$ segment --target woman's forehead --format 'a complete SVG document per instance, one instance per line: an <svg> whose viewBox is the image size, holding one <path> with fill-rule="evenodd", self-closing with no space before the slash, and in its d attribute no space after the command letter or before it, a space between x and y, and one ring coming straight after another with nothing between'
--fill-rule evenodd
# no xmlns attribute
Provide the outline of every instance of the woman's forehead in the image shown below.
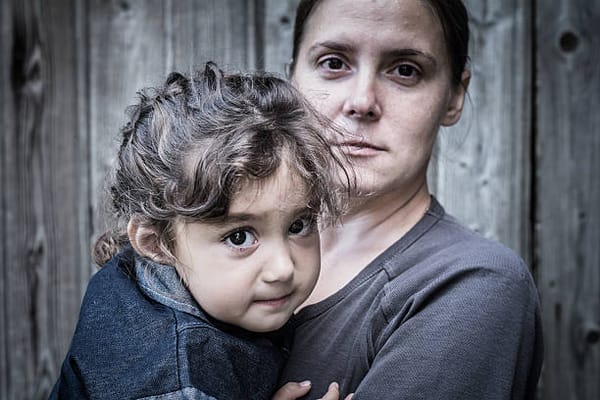
<svg viewBox="0 0 600 400"><path fill-rule="evenodd" d="M410 41L421 43L425 46L430 42L432 46L443 44L443 31L437 17L427 3L419 0L323 0L315 8L310 15L304 28L304 39L302 46L313 46L316 42L337 39L345 41L369 41L374 45L385 43L392 45L397 42Z"/></svg>

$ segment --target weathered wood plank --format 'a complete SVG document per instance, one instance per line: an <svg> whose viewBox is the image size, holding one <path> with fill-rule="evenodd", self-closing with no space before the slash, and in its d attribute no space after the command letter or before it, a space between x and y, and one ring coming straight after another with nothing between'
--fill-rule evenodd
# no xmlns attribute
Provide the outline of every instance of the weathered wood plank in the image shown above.
<svg viewBox="0 0 600 400"><path fill-rule="evenodd" d="M212 60L226 70L256 69L258 61L256 53L258 49L256 41L257 31L257 1L227 0L196 1L192 0L179 1L169 1L166 6L168 10L167 15L171 16L168 30L171 66L167 70L174 70L186 71L193 67L202 67L206 61Z"/></svg>
<svg viewBox="0 0 600 400"><path fill-rule="evenodd" d="M14 114L13 129L4 134L5 146L5 185L12 190L5 191L6 221L4 242L5 256L3 288L3 305L7 311L5 318L7 356L5 361L7 368L4 375L7 387L7 399L13 396L26 397L31 395L30 383L35 377L36 354L35 350L36 336L35 327L39 321L36 308L37 290L39 286L38 272L44 269L46 260L42 258L45 245L40 206L41 179L40 148L42 100L42 69L39 12L36 2L27 1L22 3L12 2L13 44L10 63L12 69L10 96L7 100L12 103Z"/></svg>
<svg viewBox="0 0 600 400"><path fill-rule="evenodd" d="M13 21L12 16L12 3L6 2L0 2L0 128L1 132L0 137L0 184L3 189L0 193L0 258L1 262L0 267L1 274L0 289L0 399L9 399L9 380L10 354L12 350L9 346L9 330L10 324L8 318L9 311L7 307L7 287L9 268L8 252L6 250L8 243L7 236L9 232L8 225L11 220L8 195L10 191L9 180L12 176L7 173L12 156L9 150L14 137L6 133L14 131L14 109L11 93L10 66L11 62L12 36Z"/></svg>
<svg viewBox="0 0 600 400"><path fill-rule="evenodd" d="M265 7L264 11L265 15L263 26L264 46L264 69L268 71L284 74L287 72L287 67L291 59L293 34L293 28L295 16L295 10L300 0L265 0Z"/></svg>
<svg viewBox="0 0 600 400"><path fill-rule="evenodd" d="M518 252L531 266L530 247L530 231L531 167L530 163L531 99L531 57L532 45L530 37L532 21L531 2L516 0L498 2L494 1L470 0L465 2L469 11L471 32L470 50L472 75L463 117L455 127L441 130L439 144L431 172L432 192L441 199L447 210L468 226L484 235L498 240Z"/></svg>
<svg viewBox="0 0 600 400"><path fill-rule="evenodd" d="M82 35L86 21L85 14L85 3L77 0L54 0L50 3L41 1L44 52L47 65L47 72L45 80L42 154L44 162L43 174L44 224L48 246L48 275L45 279L48 287L46 297L39 300L39 309L48 308L46 325L39 334L40 345L37 350L40 361L33 386L36 390L33 398L42 398L48 394L57 378L60 366L68 347L78 316L80 299L92 271L90 251L91 222L89 212L89 133L86 127L88 104L87 92L82 84L86 75L87 63L85 41Z"/></svg>
<svg viewBox="0 0 600 400"><path fill-rule="evenodd" d="M536 256L539 261L538 282L543 306L543 320L545 328L546 352L541 398L552 400L600 399L600 210L600 156L600 73L598 67L600 60L600 1L565 0L558 3L537 2L536 40L538 44L537 59L537 139L536 153L538 172L536 211Z"/></svg>
<svg viewBox="0 0 600 400"><path fill-rule="evenodd" d="M5 319L6 369L2 376L6 398L42 398L48 395L58 371L59 358L63 357L77 316L78 304L71 299L80 297L81 267L88 261L81 259L80 243L81 227L79 210L82 192L87 193L87 187L80 187L85 167L81 167L77 114L68 110L77 110L77 71L74 51L76 47L73 16L74 0L56 1L50 6L39 0L11 2L13 31L10 64L12 85L10 90L3 90L3 97L14 112L13 126L3 132L5 172L3 182L6 186L3 209L5 213L3 247L4 252L3 309L8 310Z"/></svg>
<svg viewBox="0 0 600 400"><path fill-rule="evenodd" d="M89 64L88 29L90 16L88 9L88 2L74 1L73 14L75 19L74 26L76 39L77 97L77 108L79 155L79 166L81 170L79 178L79 184L82 189L79 193L78 208L79 244L80 258L82 262L79 286L80 290L80 297L83 297L89 278L95 269L91 257L92 226L91 203L91 172L90 155L92 151L90 144L90 90L88 82ZM78 303L71 298L73 305ZM69 337L62 340L70 340Z"/></svg>
<svg viewBox="0 0 600 400"><path fill-rule="evenodd" d="M167 56L165 32L165 3L160 0L139 1L123 0L89 1L89 18L87 35L89 64L88 80L90 104L89 121L90 142L91 194L94 232L99 233L105 230L107 219L110 215L101 199L106 190L105 178L118 149L119 130L125 123L124 111L127 105L134 103L136 99L135 93L143 87L161 83L167 63Z"/></svg>

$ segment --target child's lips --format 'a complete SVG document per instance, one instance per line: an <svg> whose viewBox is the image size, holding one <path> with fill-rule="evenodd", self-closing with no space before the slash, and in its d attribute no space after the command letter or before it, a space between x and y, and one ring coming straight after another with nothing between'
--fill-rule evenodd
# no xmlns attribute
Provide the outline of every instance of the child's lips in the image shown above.
<svg viewBox="0 0 600 400"><path fill-rule="evenodd" d="M292 293L286 294L281 296L277 296L269 298L256 300L255 301L256 304L262 305L270 307L280 307L287 304L290 301Z"/></svg>

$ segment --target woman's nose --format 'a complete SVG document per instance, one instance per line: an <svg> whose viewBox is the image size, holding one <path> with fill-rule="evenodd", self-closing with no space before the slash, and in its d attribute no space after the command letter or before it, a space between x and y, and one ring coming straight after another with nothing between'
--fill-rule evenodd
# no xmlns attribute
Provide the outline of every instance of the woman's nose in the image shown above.
<svg viewBox="0 0 600 400"><path fill-rule="evenodd" d="M271 253L272 255L266 263L263 269L263 280L268 283L281 282L286 282L291 280L294 274L295 264L291 254L290 250L287 246L282 244L279 249L275 250Z"/></svg>
<svg viewBox="0 0 600 400"><path fill-rule="evenodd" d="M364 119L372 121L377 120L381 117L381 106L379 101L375 79L374 77L369 75L363 76L358 75L355 80L355 84L351 88L345 101L343 107L343 112L345 116L357 119Z"/></svg>

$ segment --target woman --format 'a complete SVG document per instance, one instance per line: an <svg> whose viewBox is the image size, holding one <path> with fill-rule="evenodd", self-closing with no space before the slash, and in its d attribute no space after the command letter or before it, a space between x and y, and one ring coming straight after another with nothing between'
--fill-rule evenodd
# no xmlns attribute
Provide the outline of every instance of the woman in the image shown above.
<svg viewBox="0 0 600 400"><path fill-rule="evenodd" d="M358 176L358 192L341 224L322 233L322 271L315 290L298 313L295 340L289 363L281 376L281 382L310 380L311 384L287 384L276 394L275 399L295 399L310 391L308 398L315 398L326 392L329 382L338 381L340 398L354 392L354 399L533 399L542 361L542 340L537 292L527 268L513 252L462 227L449 215L429 192L426 171L440 126L450 126L459 121L471 72L467 68L468 27L467 13L461 0L302 0L297 11L290 78L318 109L348 132L346 138L335 143L352 160Z"/></svg>

